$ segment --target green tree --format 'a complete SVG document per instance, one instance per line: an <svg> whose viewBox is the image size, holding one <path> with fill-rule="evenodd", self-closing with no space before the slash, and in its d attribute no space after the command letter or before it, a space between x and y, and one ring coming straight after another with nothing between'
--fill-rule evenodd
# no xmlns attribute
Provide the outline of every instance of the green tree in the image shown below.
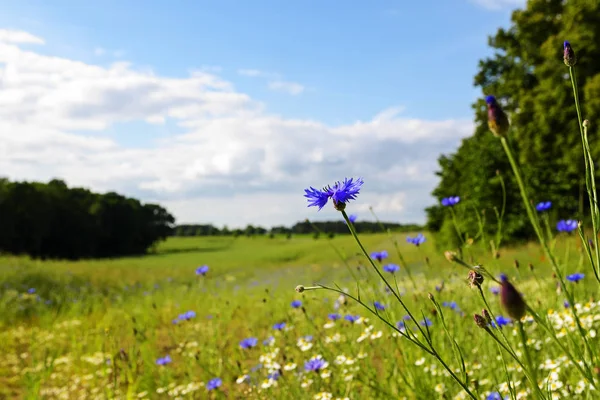
<svg viewBox="0 0 600 400"><path fill-rule="evenodd" d="M480 61L474 84L482 90L482 98L474 104L476 128L473 136L464 140L456 152L439 158L439 184L432 194L440 199L452 195L460 195L463 200L455 209L460 215L460 229L472 238L479 229L475 210L485 214L486 234L491 236L496 228L495 210L502 208L502 190L496 170L501 173L506 183L507 195L504 239L517 239L530 237L532 231L525 219L522 204L506 158L499 142L488 130L486 106L483 97L492 94L496 96L511 119L510 143L517 152L533 201L552 200L552 219L581 216L581 204L587 207L584 201L584 168L580 136L568 70L563 61L563 42L568 39L577 53L578 61L576 69L580 93L584 106L584 117L592 120L591 137L598 137L600 121L594 123L594 116L600 115L600 3L596 0L529 0L525 9L513 11L510 29L500 29L489 40L489 44L494 50L494 55ZM456 242L456 235L450 212L438 205L427 209L429 229L443 233L443 243ZM600 141L592 141L592 150L597 160L600 153Z"/></svg>

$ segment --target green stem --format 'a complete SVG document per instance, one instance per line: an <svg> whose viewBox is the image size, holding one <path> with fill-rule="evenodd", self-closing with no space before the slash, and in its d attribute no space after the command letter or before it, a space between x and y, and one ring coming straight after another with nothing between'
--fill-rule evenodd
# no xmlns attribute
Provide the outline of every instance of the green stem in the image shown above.
<svg viewBox="0 0 600 400"><path fill-rule="evenodd" d="M523 324L520 320L516 323L518 324L519 335L522 343L526 361L528 365L528 367L531 372L533 378L537 383L536 373L536 369L535 369L531 355L527 346L527 340L526 333L523 326Z"/></svg>

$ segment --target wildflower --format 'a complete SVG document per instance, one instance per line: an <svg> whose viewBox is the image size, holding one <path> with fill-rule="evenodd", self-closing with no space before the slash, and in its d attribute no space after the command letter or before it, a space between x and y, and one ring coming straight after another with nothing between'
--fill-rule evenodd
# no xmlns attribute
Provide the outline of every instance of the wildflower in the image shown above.
<svg viewBox="0 0 600 400"><path fill-rule="evenodd" d="M480 287L484 280L484 278L481 274L474 270L470 270L468 274L468 281L470 286L473 287Z"/></svg>
<svg viewBox="0 0 600 400"><path fill-rule="evenodd" d="M263 345L268 346L272 345L275 341L275 338L272 336L269 337L263 341Z"/></svg>
<svg viewBox="0 0 600 400"><path fill-rule="evenodd" d="M507 276L503 273L500 278L501 282L500 299L502 305L505 309L509 316L516 320L520 320L525 314L526 305L520 293L516 289L508 280Z"/></svg>
<svg viewBox="0 0 600 400"><path fill-rule="evenodd" d="M32 294L33 294L37 291L36 290L35 288L29 288L27 291L27 293Z"/></svg>
<svg viewBox="0 0 600 400"><path fill-rule="evenodd" d="M575 273L570 275L569 275L565 278L568 280L576 283L583 279L585 276L585 274L583 273Z"/></svg>
<svg viewBox="0 0 600 400"><path fill-rule="evenodd" d="M328 318L333 321L339 320L341 317L341 315L336 313L330 313L329 315L328 313Z"/></svg>
<svg viewBox="0 0 600 400"><path fill-rule="evenodd" d="M289 363L285 365L284 365L283 369L286 371L292 371L296 369L297 365L294 363Z"/></svg>
<svg viewBox="0 0 600 400"><path fill-rule="evenodd" d="M398 265L394 264L388 264L383 266L383 269L385 272L392 273L392 274L398 271L399 271L400 267Z"/></svg>
<svg viewBox="0 0 600 400"><path fill-rule="evenodd" d="M356 196L359 192L364 182L361 177L354 181L353 178L345 178L343 182L336 182L333 187L329 186L319 190L312 187L305 189L305 196L309 202L308 207L313 206L318 206L320 211L325 206L331 197L335 208L341 211L345 208L345 205L348 201L356 199Z"/></svg>
<svg viewBox="0 0 600 400"><path fill-rule="evenodd" d="M281 331L286 325L286 323L285 322L281 322L273 325L273 329Z"/></svg>
<svg viewBox="0 0 600 400"><path fill-rule="evenodd" d="M493 287L490 287L490 292L495 295L498 295L500 292L500 287L495 286L491 286Z"/></svg>
<svg viewBox="0 0 600 400"><path fill-rule="evenodd" d="M536 205L536 210L539 212L543 212L548 210L551 208L552 202L550 201L544 201L546 202L541 202Z"/></svg>
<svg viewBox="0 0 600 400"><path fill-rule="evenodd" d="M404 330L405 328L405 322L403 321L398 321L396 324L397 329L400 330Z"/></svg>
<svg viewBox="0 0 600 400"><path fill-rule="evenodd" d="M371 258L380 262L382 262L382 260L388 257L388 252L385 250L381 250L383 251L376 252L372 252L370 255Z"/></svg>
<svg viewBox="0 0 600 400"><path fill-rule="evenodd" d="M445 258L449 261L452 262L456 261L458 257L457 258L457 253L453 251L445 251L444 254Z"/></svg>
<svg viewBox="0 0 600 400"><path fill-rule="evenodd" d="M250 337L244 339L239 343L241 348L245 349L249 349L256 346L258 342L258 339L254 337Z"/></svg>
<svg viewBox="0 0 600 400"><path fill-rule="evenodd" d="M378 310L382 311L385 310L385 305L377 301L374 301L374 307Z"/></svg>
<svg viewBox="0 0 600 400"><path fill-rule="evenodd" d="M443 198L441 201L442 206L448 207L449 206L451 207L459 203L460 201L460 197L458 196L450 196L452 197Z"/></svg>
<svg viewBox="0 0 600 400"><path fill-rule="evenodd" d="M563 58L565 65L571 67L575 65L577 60L575 53L571 46L569 41L564 41L563 52Z"/></svg>
<svg viewBox="0 0 600 400"><path fill-rule="evenodd" d="M164 356L166 357L159 358L156 360L156 364L159 365L165 365L171 363L172 361L171 357L168 355Z"/></svg>
<svg viewBox="0 0 600 400"><path fill-rule="evenodd" d="M222 379L220 378L213 378L207 383L206 387L208 391L210 391L219 388L222 384Z"/></svg>
<svg viewBox="0 0 600 400"><path fill-rule="evenodd" d="M188 320L192 319L192 318L196 317L196 313L193 311L188 311L184 313L179 315L177 319L181 321Z"/></svg>
<svg viewBox="0 0 600 400"><path fill-rule="evenodd" d="M498 103L495 97L491 95L486 97L487 108L488 110L488 126L494 135L498 137L505 137L508 131L509 127L509 121L507 116Z"/></svg>
<svg viewBox="0 0 600 400"><path fill-rule="evenodd" d="M351 214L348 217L348 218L352 224L353 223L356 221L357 217L357 215L355 214Z"/></svg>
<svg viewBox="0 0 600 400"><path fill-rule="evenodd" d="M430 319L426 317L424 320L420 321L420 325L429 327L433 325L433 323Z"/></svg>
<svg viewBox="0 0 600 400"><path fill-rule="evenodd" d="M495 324L492 320L492 326L494 327L498 326L500 327L505 326L511 323L513 321L510 319L500 315L496 317L496 321Z"/></svg>
<svg viewBox="0 0 600 400"><path fill-rule="evenodd" d="M453 310L458 310L459 308L456 302L454 301L450 302L444 301L442 304L442 306L447 307Z"/></svg>
<svg viewBox="0 0 600 400"><path fill-rule="evenodd" d="M565 300L563 304L565 308L569 308L570 306L569 302L566 300Z"/></svg>
<svg viewBox="0 0 600 400"><path fill-rule="evenodd" d="M418 246L425 242L426 239L422 233L419 233L418 235L413 238L412 238L409 236L407 236L407 242L410 243L415 244L413 245Z"/></svg>
<svg viewBox="0 0 600 400"><path fill-rule="evenodd" d="M202 265L197 268L195 272L196 272L196 275L200 275L205 276L209 269L210 268L206 265Z"/></svg>
<svg viewBox="0 0 600 400"><path fill-rule="evenodd" d="M299 300L295 300L293 301L292 301L290 305L291 305L292 308L298 308L302 306L302 302Z"/></svg>
<svg viewBox="0 0 600 400"><path fill-rule="evenodd" d="M499 392L492 392L487 395L486 400L503 400Z"/></svg>
<svg viewBox="0 0 600 400"><path fill-rule="evenodd" d="M481 328L486 328L487 326L487 322L485 318L478 314L474 314L474 320L477 326Z"/></svg>
<svg viewBox="0 0 600 400"><path fill-rule="evenodd" d="M305 291L305 287L302 285L297 285L295 289L296 292L301 293Z"/></svg>
<svg viewBox="0 0 600 400"><path fill-rule="evenodd" d="M246 374L237 378L236 382L237 384L248 383L250 382L250 376Z"/></svg>
<svg viewBox="0 0 600 400"><path fill-rule="evenodd" d="M304 367L305 371L310 372L312 371L317 372L326 368L329 364L324 360L322 358L320 355L318 355L305 362L305 363Z"/></svg>
<svg viewBox="0 0 600 400"><path fill-rule="evenodd" d="M559 232L571 232L578 228L578 222L575 220L569 219L567 220L562 220L558 221L556 227Z"/></svg>
<svg viewBox="0 0 600 400"><path fill-rule="evenodd" d="M343 318L346 320L352 323L356 323L361 317L358 315L352 316L354 315L347 315Z"/></svg>
<svg viewBox="0 0 600 400"><path fill-rule="evenodd" d="M315 393L314 399L317 400L330 400L334 397L333 396L331 393L327 392L320 392L316 394Z"/></svg>

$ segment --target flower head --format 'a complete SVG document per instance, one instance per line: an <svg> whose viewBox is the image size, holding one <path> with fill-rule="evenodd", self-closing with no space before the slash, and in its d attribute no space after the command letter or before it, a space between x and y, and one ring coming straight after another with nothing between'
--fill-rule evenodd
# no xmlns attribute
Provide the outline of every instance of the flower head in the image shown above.
<svg viewBox="0 0 600 400"><path fill-rule="evenodd" d="M490 95L486 97L487 108L488 110L488 126L494 135L500 137L505 137L508 131L509 127L509 121L507 116L498 103L495 96Z"/></svg>
<svg viewBox="0 0 600 400"><path fill-rule="evenodd" d="M348 217L348 218L352 224L353 223L355 222L357 218L357 214L350 214Z"/></svg>
<svg viewBox="0 0 600 400"><path fill-rule="evenodd" d="M378 310L382 311L385 310L385 305L377 301L374 301L374 307Z"/></svg>
<svg viewBox="0 0 600 400"><path fill-rule="evenodd" d="M159 365L165 365L171 363L172 361L171 357L169 355L165 355L167 356L159 358L156 360L156 364Z"/></svg>
<svg viewBox="0 0 600 400"><path fill-rule="evenodd" d="M416 236L411 238L410 236L407 236L407 242L410 243L415 244L413 245L418 246L425 242L426 240L423 234L421 233L420 233Z"/></svg>
<svg viewBox="0 0 600 400"><path fill-rule="evenodd" d="M519 320L525 315L526 305L521 295L517 290L508 280L507 276L503 273L501 277L500 302L510 317L516 320Z"/></svg>
<svg viewBox="0 0 600 400"><path fill-rule="evenodd" d="M290 303L290 304L292 308L298 308L302 306L302 302L299 300L295 300Z"/></svg>
<svg viewBox="0 0 600 400"><path fill-rule="evenodd" d="M496 316L496 321L491 323L494 327L498 326L500 327L505 326L511 323L512 321L511 319L500 315L498 316Z"/></svg>
<svg viewBox="0 0 600 400"><path fill-rule="evenodd" d="M373 252L370 255L371 258L380 262L382 262L382 260L388 257L388 252L385 250L381 250L383 251Z"/></svg>
<svg viewBox="0 0 600 400"><path fill-rule="evenodd" d="M460 197L458 196L450 196L452 197L447 197L442 199L441 202L442 206L448 207L449 206L451 207L459 203L460 201Z"/></svg>
<svg viewBox="0 0 600 400"><path fill-rule="evenodd" d="M33 294L37 291L36 290L35 288L29 288L27 291L27 293L32 294Z"/></svg>
<svg viewBox="0 0 600 400"><path fill-rule="evenodd" d="M196 268L196 275L200 275L205 276L209 269L210 268L206 265L203 265Z"/></svg>
<svg viewBox="0 0 600 400"><path fill-rule="evenodd" d="M484 280L484 277L478 272L474 270L470 270L468 274L468 281L470 286L473 287L480 287Z"/></svg>
<svg viewBox="0 0 600 400"><path fill-rule="evenodd" d="M426 317L424 320L420 321L420 325L429 327L433 325L433 323L430 319Z"/></svg>
<svg viewBox="0 0 600 400"><path fill-rule="evenodd" d="M314 206L318 206L320 211L325 206L330 198L331 198L336 209L343 210L347 202L356 198L364 182L361 177L355 180L352 178L345 178L343 182L337 182L332 186L328 186L320 190L310 187L309 189L305 189L305 196L309 202L308 207Z"/></svg>
<svg viewBox="0 0 600 400"><path fill-rule="evenodd" d="M543 201L545 202L541 202L536 205L536 209L538 212L542 212L546 211L550 209L552 205L552 202L550 201Z"/></svg>
<svg viewBox="0 0 600 400"><path fill-rule="evenodd" d="M569 219L567 220L559 220L556 227L559 232L571 232L578 228L578 220Z"/></svg>
<svg viewBox="0 0 600 400"><path fill-rule="evenodd" d="M311 360L306 361L304 367L305 371L310 372L312 371L317 372L326 368L329 364L324 360L323 360L321 356L316 356L310 359Z"/></svg>
<svg viewBox="0 0 600 400"><path fill-rule="evenodd" d="M239 343L241 348L245 349L249 349L256 346L258 342L258 339L254 337L250 337L244 339Z"/></svg>
<svg viewBox="0 0 600 400"><path fill-rule="evenodd" d="M392 273L392 274L398 271L399 271L400 267L398 265L394 264L388 264L383 266L383 269L385 272Z"/></svg>
<svg viewBox="0 0 600 400"><path fill-rule="evenodd" d="M563 50L563 58L565 65L571 67L575 65L577 60L575 53L570 44L569 41L564 41Z"/></svg>
<svg viewBox="0 0 600 400"><path fill-rule="evenodd" d="M209 391L219 388L222 384L222 379L220 378L212 378L206 385L206 389Z"/></svg>
<svg viewBox="0 0 600 400"><path fill-rule="evenodd" d="M341 315L336 313L330 313L328 316L329 319L333 321L339 320L341 317Z"/></svg>
<svg viewBox="0 0 600 400"><path fill-rule="evenodd" d="M583 279L585 276L585 274L583 273L575 273L570 275L569 275L565 278L568 280L576 283Z"/></svg>
<svg viewBox="0 0 600 400"><path fill-rule="evenodd" d="M345 315L344 318L347 322L348 321L352 323L355 323L357 321L361 318L359 315Z"/></svg>
<svg viewBox="0 0 600 400"><path fill-rule="evenodd" d="M273 325L273 329L281 331L282 330L283 330L286 325L286 323L285 322L281 322Z"/></svg>
<svg viewBox="0 0 600 400"><path fill-rule="evenodd" d="M496 286L492 286L491 288L490 286L490 292L495 295L498 295L500 292L500 287Z"/></svg>

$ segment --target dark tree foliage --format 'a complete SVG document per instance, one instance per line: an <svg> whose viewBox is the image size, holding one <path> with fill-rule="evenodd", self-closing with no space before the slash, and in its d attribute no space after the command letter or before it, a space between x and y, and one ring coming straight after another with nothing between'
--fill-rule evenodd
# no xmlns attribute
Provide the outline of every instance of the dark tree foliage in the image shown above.
<svg viewBox="0 0 600 400"><path fill-rule="evenodd" d="M138 200L122 196L116 193L98 194L82 188L68 188L63 181L53 180L48 183L26 182L11 182L3 178L0 182L0 251L17 254L27 254L36 258L55 258L70 259L112 257L128 255L143 254L158 241L166 238L172 233L174 218L164 208L154 204L142 204Z"/></svg>
<svg viewBox="0 0 600 400"><path fill-rule="evenodd" d="M506 214L503 227L504 240L517 240L531 237L533 232L526 217L519 193L506 157L500 143L488 130L486 108L483 97L491 93L496 96L511 119L510 141L519 158L530 195L534 202L549 200L553 202L551 220L575 217L581 218L587 205L585 191L583 153L568 69L563 62L563 40L569 40L578 56L576 70L580 95L583 102L583 117L591 120L590 138L598 138L600 128L600 0L529 0L524 9L513 12L511 26L508 30L500 29L488 42L495 51L493 56L480 61L474 84L482 89L482 98L474 104L476 128L473 136L464 140L456 153L439 157L440 183L432 193L437 199L458 194L463 199L456 210L460 215L459 222L462 231L474 238L480 228L476 212L485 220L484 234L491 235L496 230L497 220L494 208L499 211L502 205L502 191L497 171L505 180L507 191ZM442 243L456 242L456 235L450 212L440 205L427 209L429 230L441 233ZM592 150L597 160L600 155L600 141L590 139Z"/></svg>

